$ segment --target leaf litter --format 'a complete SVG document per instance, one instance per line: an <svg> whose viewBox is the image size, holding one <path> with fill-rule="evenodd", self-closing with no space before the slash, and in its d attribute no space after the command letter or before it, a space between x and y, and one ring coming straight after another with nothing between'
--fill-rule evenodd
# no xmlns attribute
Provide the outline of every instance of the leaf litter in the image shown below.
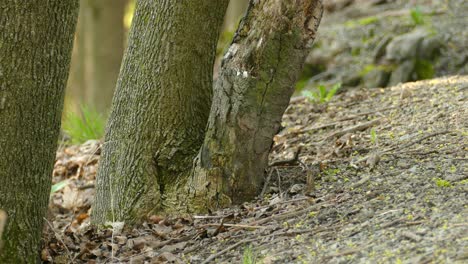
<svg viewBox="0 0 468 264"><path fill-rule="evenodd" d="M251 253L258 263L466 263L468 256L467 152L468 148L468 76L455 76L405 84L383 89L355 89L342 92L326 104L313 104L303 97L294 97L283 118L284 129L275 137L262 195L252 202L217 211L210 215L191 215L184 217L151 216L147 222L134 228L96 230L90 223L90 210L94 192L94 184L101 145L100 141L90 141L78 146L63 147L58 151L53 177L53 184L68 180L66 186L52 194L47 222L43 234L42 262L49 263L239 263Z"/></svg>

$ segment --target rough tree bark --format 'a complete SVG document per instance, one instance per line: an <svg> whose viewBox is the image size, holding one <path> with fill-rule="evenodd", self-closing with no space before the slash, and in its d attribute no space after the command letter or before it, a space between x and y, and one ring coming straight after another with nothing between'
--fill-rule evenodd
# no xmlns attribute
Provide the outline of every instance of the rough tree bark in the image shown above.
<svg viewBox="0 0 468 264"><path fill-rule="evenodd" d="M156 212L160 213L203 212L252 199L259 192L273 137L280 127L280 120L289 100L321 18L322 10L321 0L257 0L250 2L247 14L241 23L230 48L223 61L221 72L215 86L211 112L208 107L211 97L209 91L199 89L211 85L211 70L207 63L193 63L193 58L187 55L196 53L212 62L212 56L206 56L215 52L214 44L205 45L207 30L216 36L212 26L207 26L206 19L192 19L189 30L207 28L194 34L178 36L177 32L184 29L169 27L176 32L161 34L133 25L132 32L146 32L142 34L130 36L130 42L134 44L127 52L109 124L107 129L104 149L97 180L97 192L93 214L93 221L99 224L108 221L119 221L134 222ZM184 11L201 12L197 15L212 17L213 2L206 1L204 8L197 10L195 6ZM187 50L172 48L178 40L188 42L193 45ZM168 71L173 64L182 75L169 75L161 69ZM152 25L151 20L141 18L137 6L136 20ZM141 53L152 59L150 64L142 60ZM156 9L156 17L167 14ZM154 36L163 43L154 44ZM166 48L162 57L160 45ZM203 80L205 85L192 85ZM209 112L208 127L204 126ZM162 84L162 77L170 79ZM179 5L169 4L173 8Z"/></svg>
<svg viewBox="0 0 468 264"><path fill-rule="evenodd" d="M109 221L134 221L146 215L155 213L163 207L162 202L166 187L180 182L180 176L192 163L191 159L197 152L203 141L203 136L209 113L212 91L212 72L217 40L222 23L228 0L208 1L204 0L182 1L165 0L161 1L145 0L138 0L129 36L128 45L123 61L109 120L106 130L104 148L97 177L96 193L92 216L93 222L102 223Z"/></svg>
<svg viewBox="0 0 468 264"><path fill-rule="evenodd" d="M257 195L262 186L269 153L273 143L273 137L280 130L282 116L288 105L296 83L301 73L305 59L309 52L322 16L322 5L320 0L266 0L264 1L251 1L247 15L242 21L230 47L223 60L221 70L214 91L213 101L204 141L187 185L188 194L185 194L179 190L174 190L173 208L183 208L187 203L192 211L206 211L251 200Z"/></svg>
<svg viewBox="0 0 468 264"><path fill-rule="evenodd" d="M0 5L0 208L6 211L8 219L3 235L3 248L0 254L0 263L36 263L39 259L39 242L50 193L52 171L59 131L65 86L67 80L75 27L78 9L78 2L73 0L25 1L9 0L1 0Z"/></svg>
<svg viewBox="0 0 468 264"><path fill-rule="evenodd" d="M69 85L70 94L84 103L105 114L109 111L119 72L124 49L125 31L123 23L124 12L127 0L101 0L97 1L87 0L82 0L81 2L78 25L74 47Z"/></svg>

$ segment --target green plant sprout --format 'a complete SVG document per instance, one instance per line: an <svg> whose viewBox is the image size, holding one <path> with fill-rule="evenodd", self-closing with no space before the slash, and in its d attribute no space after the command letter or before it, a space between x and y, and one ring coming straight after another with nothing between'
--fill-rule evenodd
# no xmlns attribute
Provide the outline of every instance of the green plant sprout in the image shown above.
<svg viewBox="0 0 468 264"><path fill-rule="evenodd" d="M378 141L377 134L374 128L372 128L370 132L370 136L371 142L373 145L377 144Z"/></svg>
<svg viewBox="0 0 468 264"><path fill-rule="evenodd" d="M256 257L252 250L252 248L250 245L246 247L243 254L243 264L255 264L257 262Z"/></svg>
<svg viewBox="0 0 468 264"><path fill-rule="evenodd" d="M318 86L316 91L306 90L302 92L302 95L306 97L309 101L314 102L322 103L329 102L340 88L341 88L341 83L336 83L331 89L327 90L327 89L324 85L320 85Z"/></svg>
<svg viewBox="0 0 468 264"><path fill-rule="evenodd" d="M423 25L425 23L424 19L424 15L421 11L419 7L416 7L410 10L410 15L412 20L415 25Z"/></svg>
<svg viewBox="0 0 468 264"><path fill-rule="evenodd" d="M103 137L106 120L101 114L90 107L85 105L84 105L79 108L79 111L70 111L66 113L62 126L63 130L70 136L72 144L79 144L83 143L88 140L93 139L99 139Z"/></svg>

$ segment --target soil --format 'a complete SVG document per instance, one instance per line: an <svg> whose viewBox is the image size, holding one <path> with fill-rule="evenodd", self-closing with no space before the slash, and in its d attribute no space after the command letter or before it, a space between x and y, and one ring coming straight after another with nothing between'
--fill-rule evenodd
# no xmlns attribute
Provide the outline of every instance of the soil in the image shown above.
<svg viewBox="0 0 468 264"><path fill-rule="evenodd" d="M404 1L394 0L329 0L317 44L311 54L311 61L320 61L327 67L307 81L306 88L319 84L331 85L342 82L344 88L328 102L318 103L305 96L294 97L282 120L284 128L275 138L263 190L256 201L203 215L188 215L181 217L152 216L142 225L129 229L115 224L107 229L97 230L89 224L96 172L102 143L94 139L81 145L59 147L53 177L54 187L63 187L53 192L43 238L41 258L44 263L468 263L468 76L465 22L460 22L468 7L463 0ZM432 62L433 77L446 76L422 81L404 83L383 88L369 88L369 78L362 74L362 68L384 62L373 59L380 35L368 36L371 31L396 38L416 28L423 27L442 33L444 44ZM418 4L425 15L423 25L414 25L409 14ZM352 85L353 78L360 80Z"/></svg>
<svg viewBox="0 0 468 264"><path fill-rule="evenodd" d="M82 145L63 148L58 152L54 173L54 183L69 179L66 187L53 193L42 253L43 262L66 263L237 263L256 257L256 263L466 263L468 256L468 206L467 201L468 179L468 76L453 76L437 79L408 83L385 89L354 89L337 95L329 103L317 104L304 97L293 98L284 118L284 129L276 136L263 194L255 201L207 215L192 215L176 218L154 216L146 223L131 230L117 228L98 231L89 225L90 206L94 192L94 178L101 144L97 141L90 141Z"/></svg>

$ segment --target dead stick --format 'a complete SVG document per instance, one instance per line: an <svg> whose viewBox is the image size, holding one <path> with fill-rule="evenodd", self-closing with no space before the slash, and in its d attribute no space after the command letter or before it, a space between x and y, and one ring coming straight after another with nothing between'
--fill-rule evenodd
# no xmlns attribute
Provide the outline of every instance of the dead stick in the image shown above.
<svg viewBox="0 0 468 264"><path fill-rule="evenodd" d="M378 125L380 124L381 120L381 118L377 119L375 119L368 122L362 123L345 129L337 132L333 133L326 138L327 140L333 138L342 136L348 133L356 132L357 131L361 131L373 126Z"/></svg>
<svg viewBox="0 0 468 264"><path fill-rule="evenodd" d="M269 234L270 235L255 237L257 238L244 239L221 251L215 254L209 256L202 264L206 264L227 252L236 248L242 245L243 244L253 242L263 238L266 238L276 236L286 236L284 235L290 236L307 233L314 233L314 235L328 230L332 228L329 227L319 227L321 228L311 229L300 230L286 231L277 233Z"/></svg>
<svg viewBox="0 0 468 264"><path fill-rule="evenodd" d="M234 249L243 244L247 243L252 242L258 239L259 238L249 238L251 239L246 239L242 240L223 250L219 251L219 252L208 257L202 264L205 264L210 262L220 256L229 251Z"/></svg>

